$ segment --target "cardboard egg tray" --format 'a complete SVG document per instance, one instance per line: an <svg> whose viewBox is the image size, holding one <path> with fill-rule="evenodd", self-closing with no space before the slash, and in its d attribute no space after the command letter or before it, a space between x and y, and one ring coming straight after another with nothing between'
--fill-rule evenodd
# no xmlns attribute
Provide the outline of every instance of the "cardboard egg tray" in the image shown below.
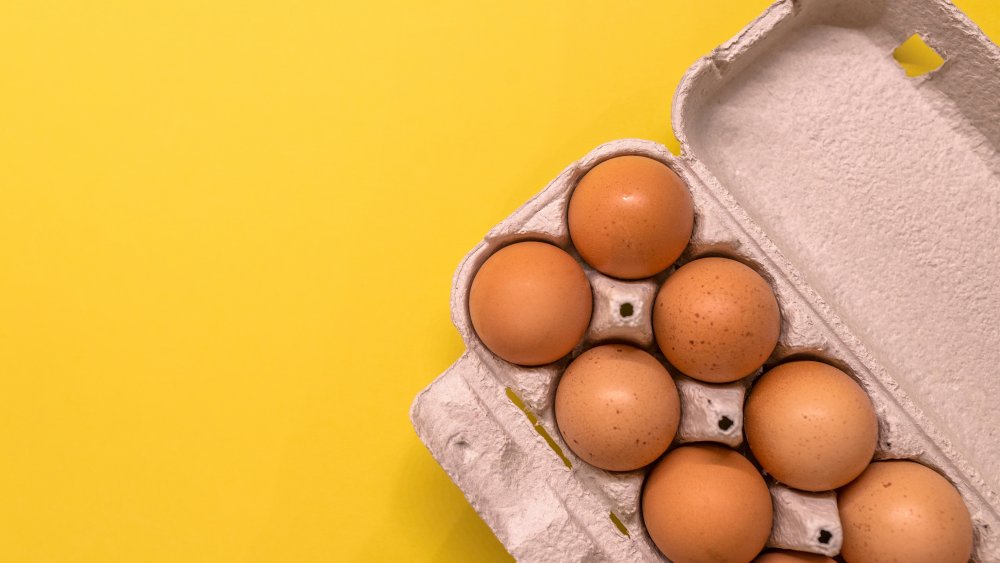
<svg viewBox="0 0 1000 563"><path fill-rule="evenodd" d="M530 369L499 360L477 339L469 318L467 300L470 283L480 265L501 246L524 240L549 241L576 256L566 225L567 202L577 181L598 162L622 154L644 155L669 165L688 185L696 207L693 240L676 265L707 255L732 257L752 266L772 284L783 316L779 344L766 365L797 357L821 358L854 376L871 397L879 420L878 459L909 458L935 468L959 488L974 521L974 561L1000 563L1000 288L1000 51L960 12L945 0L784 0L775 3L733 39L693 64L673 98L674 129L683 150L679 158L653 142L625 139L602 145L565 169L547 187L487 234L458 267L452 291L452 318L468 348L463 356L416 397L410 415L419 437L514 557L526 561L664 561L642 526L640 500L644 471L613 473L594 468L576 457L561 439L553 416L554 389L569 360ZM659 355L652 337L651 310L657 287L673 269L647 281L621 281L597 273L582 261L594 291L594 314L586 337L570 357L601 341L626 341ZM804 493L769 481L775 512L769 545L829 555L838 554L842 538L835 493ZM715 441L743 450L742 402L754 376L726 385L707 385L675 373L683 412L676 442ZM944 58L944 65L929 74L909 78L892 58L893 49L915 34Z"/></svg>

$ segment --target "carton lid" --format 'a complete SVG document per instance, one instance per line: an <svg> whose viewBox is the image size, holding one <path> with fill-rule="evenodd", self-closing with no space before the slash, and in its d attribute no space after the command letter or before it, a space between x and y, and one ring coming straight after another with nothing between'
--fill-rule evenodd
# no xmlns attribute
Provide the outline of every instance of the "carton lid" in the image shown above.
<svg viewBox="0 0 1000 563"><path fill-rule="evenodd" d="M723 198L732 198L761 230L750 235L770 239L790 265L855 334L869 353L995 492L1000 487L1000 343L1000 50L954 6L943 0L786 0L778 2L736 37L693 65L674 97L674 128L682 147L682 156L697 176ZM939 70L909 78L892 57L894 49L916 33L945 60Z"/></svg>

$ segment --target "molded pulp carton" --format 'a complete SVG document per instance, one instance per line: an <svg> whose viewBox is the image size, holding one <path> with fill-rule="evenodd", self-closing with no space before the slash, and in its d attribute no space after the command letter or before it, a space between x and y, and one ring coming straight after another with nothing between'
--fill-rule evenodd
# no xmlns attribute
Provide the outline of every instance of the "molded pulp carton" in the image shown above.
<svg viewBox="0 0 1000 563"><path fill-rule="evenodd" d="M568 199L577 181L594 165L613 156L638 153L666 163L686 181L696 205L692 242L678 264L706 255L724 255L746 262L772 283L782 312L782 334L769 364L798 356L825 358L855 377L872 398L881 426L876 458L910 458L936 468L957 486L971 512L975 529L974 560L1000 562L1000 249L1000 50L946 0L783 0L775 3L737 36L694 64L676 92L672 114L683 154L677 158L656 143L627 139L602 145L567 168L541 192L488 233L458 267L452 292L452 317L469 350L417 397L410 415L420 438L508 549L520 561L663 561L642 526L639 500L644 472L611 473L586 465L563 444L553 417L554 388L569 359L536 369L515 366L497 358L477 340L468 316L467 293L476 270L496 249L519 240L548 240L575 255L565 221ZM667 274L634 283L608 278L584 265L594 289L594 315L586 339L571 356L602 340L628 341L655 353L649 319L656 290ZM831 555L838 554L842 539L834 493L807 494L771 483L776 519L769 544ZM742 448L742 403L750 378L728 385L707 385L675 374L683 403L678 442L711 440ZM916 33L945 59L939 70L909 78L890 56L897 46ZM625 303L632 305L631 315L619 313Z"/></svg>

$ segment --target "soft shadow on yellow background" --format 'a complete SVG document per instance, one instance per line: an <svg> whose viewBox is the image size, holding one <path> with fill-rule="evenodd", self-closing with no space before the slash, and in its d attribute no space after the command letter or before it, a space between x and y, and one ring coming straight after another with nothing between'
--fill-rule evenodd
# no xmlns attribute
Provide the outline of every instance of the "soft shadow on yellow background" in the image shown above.
<svg viewBox="0 0 1000 563"><path fill-rule="evenodd" d="M503 561L508 555L416 438L406 415L412 397L460 355L463 346L449 321L448 299L453 268L482 235L571 162L601 142L627 136L650 138L678 149L668 127L670 98L685 68L731 36L769 4L766 0L620 2L447 2L7 2L0 5L0 485L0 560L22 562ZM1000 11L992 0L958 2L994 38L1000 36Z"/></svg>

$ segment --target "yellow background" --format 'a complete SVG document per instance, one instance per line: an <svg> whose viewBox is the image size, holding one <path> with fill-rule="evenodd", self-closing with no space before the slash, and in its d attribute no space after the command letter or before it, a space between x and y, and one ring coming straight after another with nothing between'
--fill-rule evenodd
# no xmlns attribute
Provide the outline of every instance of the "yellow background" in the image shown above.
<svg viewBox="0 0 1000 563"><path fill-rule="evenodd" d="M506 560L506 553L415 436L406 415L413 396L460 355L462 344L449 321L448 302L452 269L484 233L574 160L601 142L627 136L651 138L678 150L668 126L670 98L685 68L756 16L769 1L534 2L124 1L48 2L0 1L0 560L15 562L445 561ZM994 0L959 0L959 4L994 38L1000 37L1000 10Z"/></svg>

